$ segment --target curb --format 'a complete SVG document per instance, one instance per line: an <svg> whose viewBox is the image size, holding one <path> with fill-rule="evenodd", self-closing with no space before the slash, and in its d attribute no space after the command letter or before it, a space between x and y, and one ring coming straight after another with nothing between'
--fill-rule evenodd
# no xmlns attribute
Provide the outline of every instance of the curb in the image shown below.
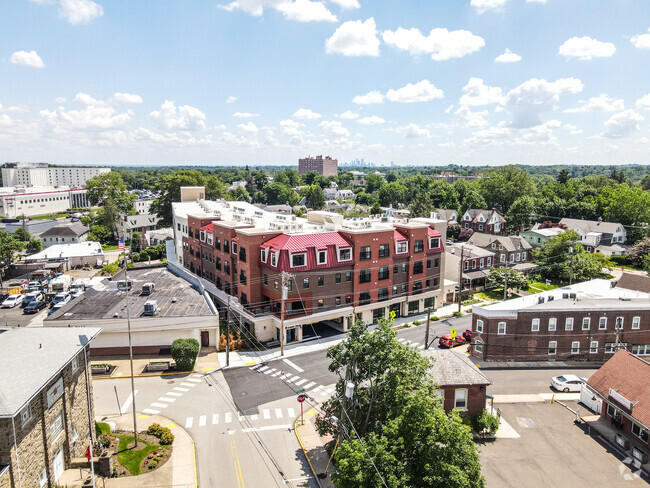
<svg viewBox="0 0 650 488"><path fill-rule="evenodd" d="M194 466L194 484L196 488L199 488L198 482L197 467L196 453L194 440L193 442L192 440L192 447Z"/></svg>
<svg viewBox="0 0 650 488"><path fill-rule="evenodd" d="M300 445L304 455L309 465L313 475L319 487L323 488L322 487L321 483L308 455L305 449L301 439L298 433L297 429L298 417L294 422L294 433Z"/></svg>
<svg viewBox="0 0 650 488"><path fill-rule="evenodd" d="M175 375L191 374L196 373L200 373L202 372L190 371L184 372L161 373L155 374L147 374L133 375L134 378L151 377L157 377ZM92 380L97 380L131 378L131 375L117 375L115 376L111 375L109 376L103 376L91 377Z"/></svg>
<svg viewBox="0 0 650 488"><path fill-rule="evenodd" d="M480 370L489 371L489 370L496 371L503 371L510 370L514 371L529 370L551 370L574 369L597 369L601 366L591 365L574 365L554 366L550 365L546 366L522 366L518 367L512 366L491 366L479 365L475 363ZM472 359L470 356L470 360Z"/></svg>

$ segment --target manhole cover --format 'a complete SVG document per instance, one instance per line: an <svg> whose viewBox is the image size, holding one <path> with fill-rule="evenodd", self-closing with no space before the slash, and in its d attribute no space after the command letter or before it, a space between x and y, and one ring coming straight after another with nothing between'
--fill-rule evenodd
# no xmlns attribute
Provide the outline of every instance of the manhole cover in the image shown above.
<svg viewBox="0 0 650 488"><path fill-rule="evenodd" d="M167 382L169 383L167 384L172 384L176 381L172 380Z"/></svg>
<svg viewBox="0 0 650 488"><path fill-rule="evenodd" d="M247 394L247 392L241 392L240 395L242 396L246 396Z"/></svg>

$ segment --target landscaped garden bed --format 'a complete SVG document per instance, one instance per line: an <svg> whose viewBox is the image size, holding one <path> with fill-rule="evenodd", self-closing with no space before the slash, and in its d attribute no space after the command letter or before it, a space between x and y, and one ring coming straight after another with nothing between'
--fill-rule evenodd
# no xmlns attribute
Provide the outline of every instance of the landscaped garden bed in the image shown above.
<svg viewBox="0 0 650 488"><path fill-rule="evenodd" d="M147 364L145 368L145 372L152 372L167 371L171 369L172 365L169 361L152 361Z"/></svg>
<svg viewBox="0 0 650 488"><path fill-rule="evenodd" d="M117 366L106 363L100 364L91 364L90 367L91 371L91 375L106 375L110 376L116 368Z"/></svg>

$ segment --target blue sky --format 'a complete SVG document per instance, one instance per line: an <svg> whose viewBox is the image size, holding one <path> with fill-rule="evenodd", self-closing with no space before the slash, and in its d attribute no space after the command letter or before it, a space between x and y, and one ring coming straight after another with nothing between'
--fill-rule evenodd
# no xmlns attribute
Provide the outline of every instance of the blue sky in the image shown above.
<svg viewBox="0 0 650 488"><path fill-rule="evenodd" d="M650 3L644 0L435 0L421 1L387 0L154 0L6 0L0 7L0 161L47 161L55 163L117 164L293 164L307 154L329 154L343 162L357 157L378 163L416 164L597 163L647 163L650 146Z"/></svg>

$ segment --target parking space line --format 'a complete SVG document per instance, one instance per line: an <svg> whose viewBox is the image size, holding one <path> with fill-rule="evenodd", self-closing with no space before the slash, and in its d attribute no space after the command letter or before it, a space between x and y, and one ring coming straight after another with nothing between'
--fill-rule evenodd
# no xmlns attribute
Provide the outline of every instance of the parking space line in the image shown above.
<svg viewBox="0 0 650 488"><path fill-rule="evenodd" d="M193 417L188 417L186 420L185 424L185 428L191 428L193 424Z"/></svg>

